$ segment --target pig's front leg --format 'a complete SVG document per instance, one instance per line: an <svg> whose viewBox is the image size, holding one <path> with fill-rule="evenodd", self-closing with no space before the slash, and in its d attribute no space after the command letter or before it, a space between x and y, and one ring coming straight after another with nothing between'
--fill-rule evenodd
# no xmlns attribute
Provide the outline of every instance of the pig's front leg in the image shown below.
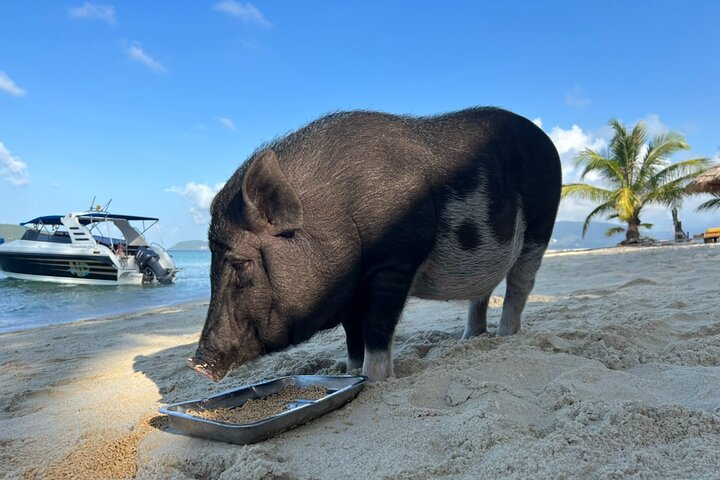
<svg viewBox="0 0 720 480"><path fill-rule="evenodd" d="M402 312L413 277L413 271L405 271L405 269L391 269L387 268L376 272L363 284L363 297L365 302L363 319L364 349L363 374L369 377L370 381L379 381L393 376L393 368L391 350L394 330Z"/></svg>
<svg viewBox="0 0 720 480"><path fill-rule="evenodd" d="M364 340L362 319L353 314L351 317L343 321L342 324L346 334L346 342L348 354L347 371L355 370L363 366L364 354Z"/></svg>

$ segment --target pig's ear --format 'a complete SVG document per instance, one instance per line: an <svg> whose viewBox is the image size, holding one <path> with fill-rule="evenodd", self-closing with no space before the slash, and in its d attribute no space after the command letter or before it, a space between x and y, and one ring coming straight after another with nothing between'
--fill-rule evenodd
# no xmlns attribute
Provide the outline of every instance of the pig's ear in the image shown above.
<svg viewBox="0 0 720 480"><path fill-rule="evenodd" d="M291 185L280 168L276 154L269 149L260 153L249 166L243 178L243 198L245 205L255 227L266 229L273 235L287 235L301 227L303 219L303 213L300 201Z"/></svg>

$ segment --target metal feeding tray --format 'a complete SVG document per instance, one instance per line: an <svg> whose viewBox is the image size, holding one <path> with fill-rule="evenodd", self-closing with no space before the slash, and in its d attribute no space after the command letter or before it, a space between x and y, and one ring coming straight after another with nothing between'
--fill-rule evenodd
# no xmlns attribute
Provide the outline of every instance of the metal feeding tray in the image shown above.
<svg viewBox="0 0 720 480"><path fill-rule="evenodd" d="M357 396L367 380L367 376L343 376L297 375L282 377L238 388L204 399L177 403L158 409L162 413L168 415L173 426L179 430L191 435L238 444L252 444L303 424L341 406ZM288 403L286 411L249 423L231 423L203 418L187 414L186 410L202 410L239 407L249 400L263 398L279 392L286 386L305 388L317 386L326 389L326 394L318 400L296 399Z"/></svg>

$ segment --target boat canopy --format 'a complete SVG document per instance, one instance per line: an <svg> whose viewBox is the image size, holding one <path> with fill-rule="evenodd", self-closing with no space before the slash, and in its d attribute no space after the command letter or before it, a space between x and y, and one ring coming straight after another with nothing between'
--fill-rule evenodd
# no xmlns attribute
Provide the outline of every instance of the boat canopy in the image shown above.
<svg viewBox="0 0 720 480"><path fill-rule="evenodd" d="M101 212L90 212L76 215L76 218L83 226L94 222L103 221L121 220L134 221L150 221L157 222L159 218L136 216L112 214ZM32 224L55 225L62 225L61 219L67 215L50 215L36 218L19 224L23 226Z"/></svg>

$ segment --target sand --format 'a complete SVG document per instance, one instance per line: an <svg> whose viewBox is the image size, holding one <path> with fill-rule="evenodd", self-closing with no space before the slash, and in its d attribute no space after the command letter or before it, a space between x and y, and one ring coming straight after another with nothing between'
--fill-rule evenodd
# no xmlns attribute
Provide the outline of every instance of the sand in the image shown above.
<svg viewBox="0 0 720 480"><path fill-rule="evenodd" d="M343 331L320 334L303 345L260 359L231 373L221 384L213 384L184 366L184 359L193 353L208 304L191 304L125 316L42 328L0 335L0 471L12 478L307 479L326 478L368 479L493 478L616 479L625 478L720 479L720 245L702 245L547 254L524 317L522 332L512 337L495 337L502 297L493 298L489 315L490 333L462 342L466 306L462 303L410 300L398 328L394 350L396 378L370 386L346 406L298 428L255 445L241 446L183 436L156 413L160 405L198 398L263 379L288 374L337 374L345 371Z"/></svg>

